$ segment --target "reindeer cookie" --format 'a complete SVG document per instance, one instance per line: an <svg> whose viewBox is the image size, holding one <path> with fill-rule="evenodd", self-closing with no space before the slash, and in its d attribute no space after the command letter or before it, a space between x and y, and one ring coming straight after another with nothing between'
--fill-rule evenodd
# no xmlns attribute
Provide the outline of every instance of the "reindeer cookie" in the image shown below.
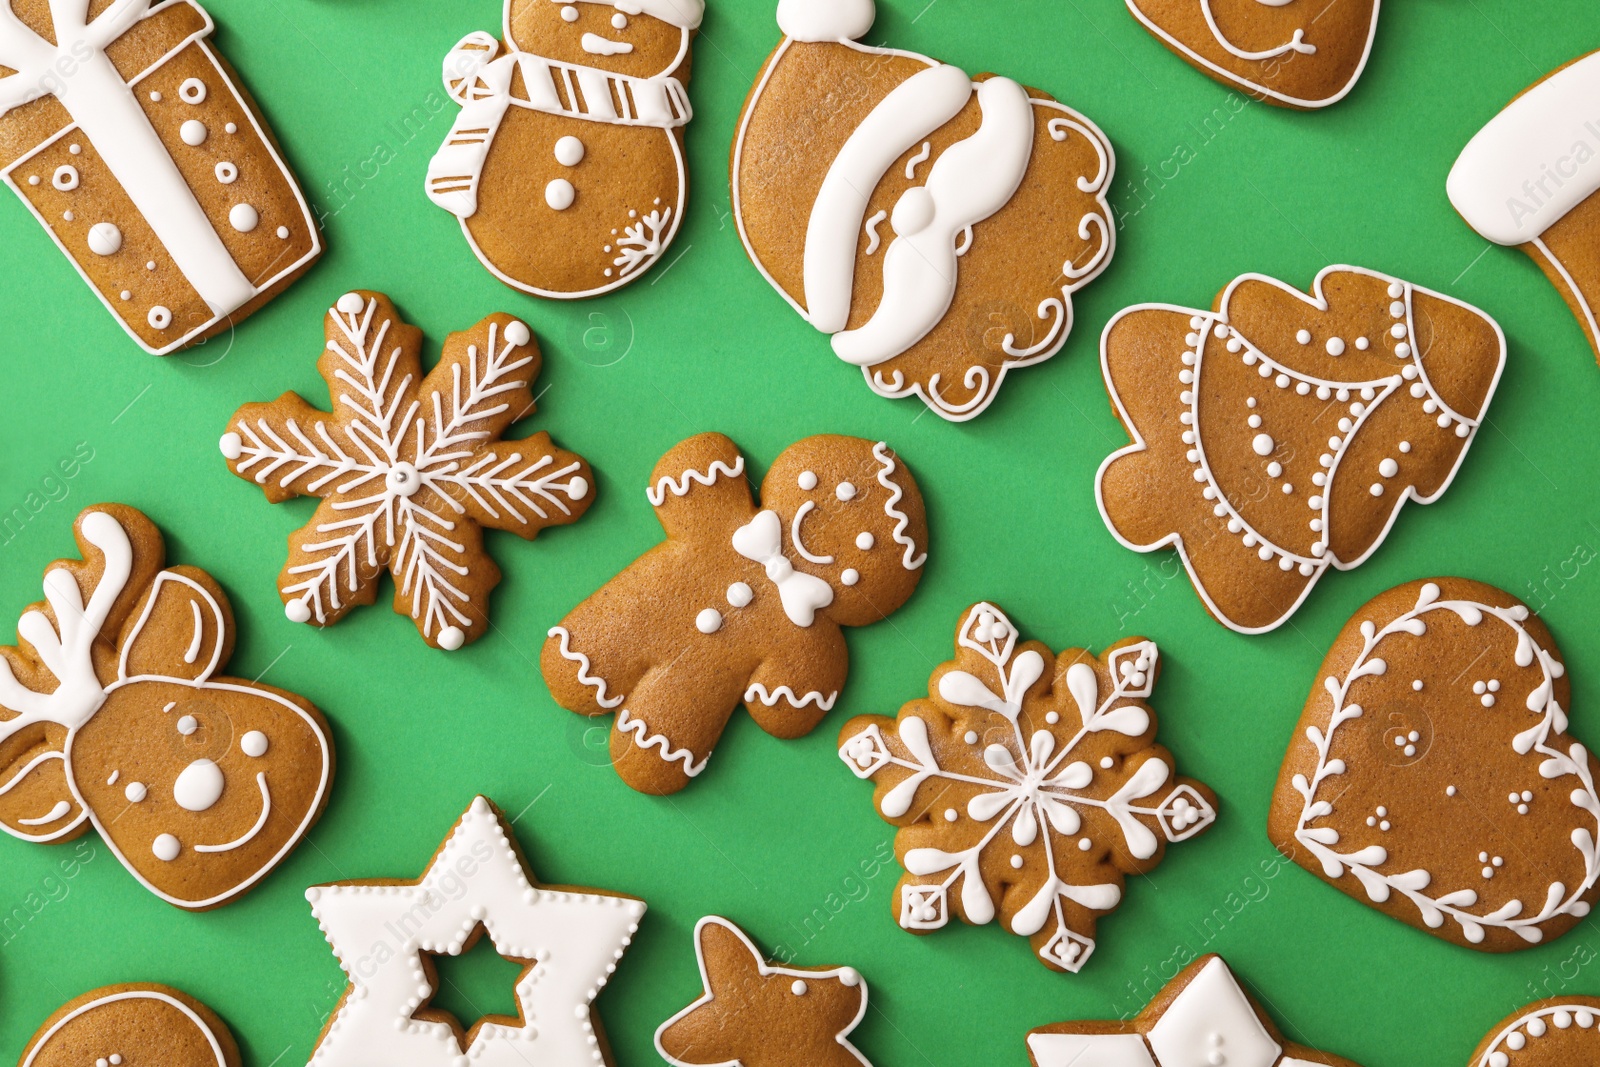
<svg viewBox="0 0 1600 1067"><path fill-rule="evenodd" d="M46 601L26 609L18 624L19 645L0 650L0 827L23 840L50 844L74 839L92 825L134 877L163 900L189 911L225 905L251 888L298 844L325 805L334 759L321 713L301 696L219 674L233 652L233 620L227 598L207 573L191 567L163 568L164 548L160 532L135 509L111 504L94 506L78 516L75 531L82 559L53 563L43 578Z"/></svg>
<svg viewBox="0 0 1600 1067"><path fill-rule="evenodd" d="M1590 1067L1600 1061L1600 999L1582 996L1566 996L1538 1001L1508 1016L1487 1035L1472 1056L1467 1067Z"/></svg>
<svg viewBox="0 0 1600 1067"><path fill-rule="evenodd" d="M871 1067L867 1060L847 1039L866 1013L868 992L861 975L851 967L795 969L770 965L742 931L726 919L710 915L700 920L695 929L696 949L704 990L703 996L662 1025L655 1034L656 1049L673 1067L715 1067L736 1063L746 1067Z"/></svg>
<svg viewBox="0 0 1600 1067"><path fill-rule="evenodd" d="M224 1023L202 1003L173 988L155 984L132 983L103 987L72 999L49 1017L36 1033L19 1061L19 1067L236 1067L241 1059L234 1038Z"/></svg>
<svg viewBox="0 0 1600 1067"><path fill-rule="evenodd" d="M729 438L709 432L679 443L656 464L647 494L668 537L551 628L542 656L542 672L556 702L573 712L593 716L616 712L610 752L618 774L633 788L652 794L676 793L702 772L733 712L741 702L764 730L781 739L809 734L833 706L845 681L849 659L841 628L876 623L899 608L916 589L926 557L927 525L920 491L901 459L884 444L843 436L809 437L785 450L766 473L758 506L744 477L745 459Z"/></svg>
<svg viewBox="0 0 1600 1067"><path fill-rule="evenodd" d="M660 259L679 230L688 186L681 139L692 114L686 88L690 70L690 45L703 17L704 0L506 0L502 43L482 30L468 35L445 57L443 77L448 94L463 107L427 172L427 194L434 203L459 218L466 239L480 261L503 282L525 292L552 298L583 298L606 293L632 282Z"/></svg>

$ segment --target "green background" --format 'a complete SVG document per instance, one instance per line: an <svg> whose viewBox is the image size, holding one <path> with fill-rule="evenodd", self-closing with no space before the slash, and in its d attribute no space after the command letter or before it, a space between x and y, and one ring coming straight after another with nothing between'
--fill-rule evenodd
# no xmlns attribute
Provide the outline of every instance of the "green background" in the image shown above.
<svg viewBox="0 0 1600 1067"><path fill-rule="evenodd" d="M742 99L778 35L769 0L712 0L694 58L690 214L667 260L622 294L584 305L541 302L502 287L474 261L453 220L423 197L424 168L452 120L438 81L442 56L467 31L500 27L498 0L210 0L218 46L246 77L326 223L328 253L314 271L231 335L165 360L142 355L16 201L0 202L4 396L0 430L0 513L24 506L32 520L0 535L0 599L8 618L37 597L45 563L73 551L69 525L81 507L111 499L143 508L167 533L171 560L207 567L232 595L240 639L231 670L309 695L332 721L340 764L328 812L291 859L243 901L209 914L184 914L142 891L96 838L53 848L0 839L0 912L28 915L0 938L0 1056L14 1055L55 1006L95 985L134 980L166 981L203 998L231 1023L250 1067L303 1063L344 985L301 895L305 885L344 878L414 877L477 791L510 811L538 878L632 892L652 909L600 1006L620 1064L654 1064L653 1028L699 993L690 933L700 915L721 912L806 965L854 964L869 978L872 1007L855 1038L878 1067L1026 1062L1023 1032L1042 1023L1121 1016L1141 1008L1172 955L1220 950L1295 1039L1372 1066L1461 1064L1489 1026L1534 996L1600 991L1600 928L1593 917L1557 942L1503 958L1466 952L1382 917L1276 857L1263 831L1277 765L1326 646L1353 610L1380 591L1414 577L1455 573L1499 584L1542 611L1572 666L1575 734L1600 739L1600 567L1593 420L1600 370L1560 297L1519 252L1488 246L1455 216L1443 192L1449 165L1470 136L1523 87L1600 42L1600 8L1588 0L1406 0L1386 6L1366 76L1344 103L1313 115L1248 104L1172 56L1114 0L882 0L870 39L1038 85L1093 118L1115 142L1119 251L1105 276L1079 295L1076 331L1055 360L1012 375L990 411L966 426L873 395L748 265L729 217L726 158ZM1240 637L1210 620L1169 555L1137 556L1114 543L1093 506L1093 473L1124 440L1100 384L1096 337L1115 310L1147 299L1203 306L1237 273L1256 270L1305 286L1328 263L1364 264L1455 295L1497 316L1511 345L1501 390L1459 478L1437 506L1407 508L1384 547L1358 572L1330 574L1289 624L1270 636ZM655 459L679 439L713 428L736 438L759 473L788 443L817 431L885 438L909 460L927 495L934 544L920 592L888 623L850 634L853 676L831 718L808 739L781 744L738 716L704 777L672 800L635 795L604 764L603 732L553 705L536 671L545 628L661 537L642 490ZM1224 809L1209 835L1177 848L1102 926L1098 953L1078 977L1046 971L1021 940L991 925L913 937L895 926L892 867L864 875L892 833L834 752L837 729L851 714L892 712L924 690L966 604L990 598L1051 647L1104 645L1135 631L1160 642L1166 667L1152 702L1182 771L1214 786ZM528 544L502 533L487 540L506 576L493 601L494 634L457 655L429 651L383 598L326 633L288 623L273 589L287 534L310 517L310 501L274 507L226 470L215 443L236 406L293 390L326 405L315 367L324 309L353 286L387 291L431 340L504 309L530 322L546 351L539 413L527 423L590 458L601 496L584 521ZM503 1010L478 968L452 996ZM49 480L79 446L94 454L70 480Z"/></svg>

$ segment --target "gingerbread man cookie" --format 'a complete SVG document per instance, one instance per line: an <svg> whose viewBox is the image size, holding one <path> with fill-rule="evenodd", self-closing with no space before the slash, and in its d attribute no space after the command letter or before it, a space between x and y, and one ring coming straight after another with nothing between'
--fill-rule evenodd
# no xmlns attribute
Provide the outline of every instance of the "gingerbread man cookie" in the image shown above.
<svg viewBox="0 0 1600 1067"><path fill-rule="evenodd" d="M1600 999L1589 997L1557 997L1533 1003L1507 1017L1488 1034L1473 1055L1467 1067L1588 1067L1600 1061Z"/></svg>
<svg viewBox="0 0 1600 1067"><path fill-rule="evenodd" d="M765 277L807 322L831 337L836 356L861 369L869 387L884 397L918 396L938 415L954 422L974 418L991 404L1009 370L1047 360L1063 347L1073 323L1073 294L1102 273L1113 255L1116 226L1105 196L1116 163L1109 140L1090 120L1041 92L1004 77L978 76L914 53L859 44L875 20L875 0L780 0L776 14L784 39L766 63L746 103L732 157L732 207L746 251Z"/></svg>
<svg viewBox="0 0 1600 1067"><path fill-rule="evenodd" d="M462 109L427 171L427 194L433 202L459 218L464 236L482 264L507 285L539 296L570 299L606 294L637 279L664 254L680 227L688 186L681 139L693 114L685 87L690 75L690 44L703 18L704 0L506 0L502 43L486 32L472 32L444 59L444 86Z"/></svg>
<svg viewBox="0 0 1600 1067"><path fill-rule="evenodd" d="M73 999L52 1014L35 1034L19 1061L19 1067L235 1067L241 1062L236 1042L226 1025L204 1004L175 989L158 984L132 983L103 987Z"/></svg>
<svg viewBox="0 0 1600 1067"><path fill-rule="evenodd" d="M287 618L320 627L334 624L356 606L374 603L382 573L389 569L396 584L394 611L411 617L422 638L432 647L455 651L488 630L487 601L501 574L482 544L482 528L504 529L532 541L545 527L574 523L592 504L593 475L584 459L553 446L547 433L516 441L501 440L508 428L535 411L531 386L542 365L538 347L528 326L506 314L491 315L467 331L448 335L440 361L424 378L420 363L421 331L403 322L387 296L362 290L343 295L325 317L326 346L318 365L331 393L332 413L320 412L295 393L239 409L219 445L232 473L257 484L274 504L300 495L322 499L309 524L289 537L289 557L278 580Z"/></svg>
<svg viewBox="0 0 1600 1067"><path fill-rule="evenodd" d="M1571 686L1551 633L1514 597L1490 586L1457 577L1400 585L1369 602L1346 624L1326 657L1283 765L1269 821L1269 833L1280 851L1340 890L1405 923L1457 944L1493 953L1522 949L1561 935L1587 916L1600 893L1600 799L1594 783L1600 764L1567 733Z"/></svg>
<svg viewBox="0 0 1600 1067"><path fill-rule="evenodd" d="M1097 917L1120 904L1126 875L1149 873L1163 858L1165 844L1195 837L1215 821L1216 797L1203 784L1176 776L1172 756L1155 742L1156 720L1147 702L1161 667L1155 644L1137 636L1120 642L1099 657L1075 648L1056 655L1040 642L1023 642L1010 620L992 604L979 603L964 613L956 638L956 659L934 669L927 697L904 705L897 719L863 715L846 724L841 734L839 756L859 778L873 780L877 811L897 828L895 851L904 870L895 907L901 927L920 934L944 927L953 914L980 926L999 917L1006 928L1029 939L1040 961L1054 970L1077 973L1092 955Z"/></svg>
<svg viewBox="0 0 1600 1067"><path fill-rule="evenodd" d="M1447 490L1476 435L1504 367L1504 333L1485 313L1452 298L1363 268L1337 266L1320 272L1309 295L1261 275L1242 275L1221 292L1212 311L1160 304L1132 306L1111 319L1102 337L1102 368L1115 411L1135 443L1108 457L1097 475L1097 499L1107 527L1124 546L1144 553L1175 546L1209 613L1242 634L1268 632L1288 620L1328 568L1354 569L1375 552L1408 499L1431 504Z"/></svg>
<svg viewBox="0 0 1600 1067"><path fill-rule="evenodd" d="M0 828L23 840L49 844L71 840L93 826L132 875L163 900L190 911L217 907L241 896L293 850L323 810L334 763L327 728L318 710L298 695L219 674L234 650L233 618L227 598L208 573L189 566L165 569L162 535L145 516L130 507L108 504L88 508L74 527L82 559L52 563L44 577L45 602L26 609L18 624L19 643L0 652Z"/></svg>
<svg viewBox="0 0 1600 1067"><path fill-rule="evenodd" d="M695 926L696 951L705 994L659 1027L654 1040L660 1055L675 1067L715 1067L736 1063L746 1067L870 1067L870 1063L847 1039L866 1014L869 993L860 973L849 967L799 969L770 965L742 931L726 919L708 915Z"/></svg>
<svg viewBox="0 0 1600 1067"><path fill-rule="evenodd" d="M843 436L809 437L784 450L765 475L758 507L745 478L745 459L728 437L708 432L679 443L656 464L647 494L668 537L551 628L542 656L542 673L558 704L582 715L617 714L610 741L613 764L625 782L644 793L673 794L702 772L733 712L741 702L764 731L782 739L808 734L834 705L846 679L849 659L841 628L878 622L899 608L916 589L925 560L928 531L921 493L902 460L884 444Z"/></svg>

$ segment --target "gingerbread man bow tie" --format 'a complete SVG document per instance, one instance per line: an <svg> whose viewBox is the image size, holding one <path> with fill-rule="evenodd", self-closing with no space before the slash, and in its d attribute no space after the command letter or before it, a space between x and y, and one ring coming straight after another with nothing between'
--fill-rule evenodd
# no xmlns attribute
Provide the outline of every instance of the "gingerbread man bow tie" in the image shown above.
<svg viewBox="0 0 1600 1067"><path fill-rule="evenodd" d="M732 539L733 548L743 557L764 566L767 578L776 586L786 615L796 626L807 627L813 623L816 611L831 604L833 600L833 590L826 582L812 575L796 571L782 550L783 530L781 520L774 511L761 511L753 520L735 532Z"/></svg>

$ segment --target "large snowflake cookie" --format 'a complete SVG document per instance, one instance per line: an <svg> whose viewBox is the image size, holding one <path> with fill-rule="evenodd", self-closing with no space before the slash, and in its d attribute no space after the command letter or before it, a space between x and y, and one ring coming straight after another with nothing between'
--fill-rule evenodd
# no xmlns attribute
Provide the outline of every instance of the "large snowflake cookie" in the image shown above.
<svg viewBox="0 0 1600 1067"><path fill-rule="evenodd" d="M239 1067L239 1050L228 1027L204 1004L175 989L158 984L130 983L99 988L70 1000L50 1016L34 1035L19 1062L19 1067Z"/></svg>
<svg viewBox="0 0 1600 1067"><path fill-rule="evenodd" d="M1174 977L1137 1017L1121 1022L1064 1023L1033 1029L1026 1037L1032 1067L1297 1067L1357 1067L1348 1060L1285 1041L1274 1022L1241 985L1221 957L1212 954L1196 960Z"/></svg>
<svg viewBox="0 0 1600 1067"><path fill-rule="evenodd" d="M732 714L741 703L766 732L785 739L806 735L833 708L846 679L849 655L841 629L875 623L897 610L915 591L925 561L928 532L921 493L905 464L884 444L844 436L815 436L792 445L769 467L756 505L739 448L724 435L707 432L679 443L656 464L646 494L668 536L549 630L540 665L553 696L562 707L587 716L617 713L609 747L614 767L628 785L650 794L676 793L701 773Z"/></svg>
<svg viewBox="0 0 1600 1067"><path fill-rule="evenodd" d="M603 890L542 884L535 881L501 812L480 795L457 822L418 880L373 879L316 886L305 891L312 911L349 981L311 1056L310 1067L360 1067L371 1064L405 1064L409 1067L458 1067L469 1062L491 1067L610 1065L613 1059L593 1005L629 946L647 906L641 900ZM499 956L524 967L514 986L517 1016L486 1016L467 1029L451 1014L430 1004L438 986L434 958L461 955L486 935Z"/></svg>
<svg viewBox="0 0 1600 1067"><path fill-rule="evenodd" d="M867 1011L867 987L859 972L850 967L793 968L769 964L743 931L724 918L707 915L695 928L696 949L704 992L700 998L657 1028L655 1044L661 1056L675 1067L719 1067L733 1063L748 1067L871 1067L867 1060L847 1039Z"/></svg>
<svg viewBox="0 0 1600 1067"><path fill-rule="evenodd" d="M279 577L279 593L291 621L331 626L356 606L373 603L385 568L396 581L394 610L409 617L430 646L455 651L488 630L487 604L501 573L483 546L483 527L513 532L530 541L548 526L572 524L585 513L593 500L593 476L585 459L555 447L546 432L521 440L502 440L507 429L535 411L531 386L542 365L539 348L526 324L500 313L446 339L440 361L425 377L420 369L421 331L402 322L392 302L381 294L362 291L345 294L325 316L326 345L317 367L328 384L332 412L319 411L295 393L239 408L219 445L232 473L257 484L274 504L300 495L321 499L310 521L289 538L289 557Z"/></svg>
<svg viewBox="0 0 1600 1067"><path fill-rule="evenodd" d="M1101 658L1076 648L1056 655L1040 641L1021 642L1017 629L997 607L982 602L965 612L956 637L956 658L934 669L927 697L904 705L897 719L870 715L851 720L841 734L839 756L859 778L873 780L877 810L897 828L895 851L904 869L895 906L901 927L919 933L942 928L954 914L975 925L999 919L1011 932L1028 938L1040 960L1054 970L1077 973L1094 951L1097 918L1120 904L1126 875L1147 873L1161 861L1167 843L1188 840L1215 822L1216 799L1207 786L1175 775L1173 758L1155 742L1156 719L1147 703L1161 666L1155 644L1137 636L1112 645Z"/></svg>
<svg viewBox="0 0 1600 1067"><path fill-rule="evenodd" d="M1507 1017L1487 1035L1472 1056L1468 1067L1590 1067L1600 1061L1600 999L1589 997L1557 997L1533 1003Z"/></svg>
<svg viewBox="0 0 1600 1067"><path fill-rule="evenodd" d="M277 294L318 259L322 246L311 212L270 131L228 64L206 42L214 27L209 15L191 0L45 3L40 0L0 0L0 172L132 338L149 353L167 354L233 326Z"/></svg>
<svg viewBox="0 0 1600 1067"><path fill-rule="evenodd" d="M92 826L134 877L160 898L183 909L200 910L220 906L242 895L291 852L316 820L326 801L334 759L326 725L317 709L296 694L220 674L234 650L233 620L228 600L209 574L189 566L165 568L162 535L146 517L130 507L107 504L84 510L74 528L82 559L58 561L46 569L43 603L30 606L19 619L17 646L0 647L0 828L23 840L52 844L74 839Z"/></svg>
<svg viewBox="0 0 1600 1067"><path fill-rule="evenodd" d="M502 42L480 30L461 40L444 59L445 90L462 108L427 171L427 194L433 202L459 218L464 236L482 264L509 286L547 298L581 298L603 294L634 281L662 257L679 229L688 188L681 139L692 112L685 85L690 73L690 44L703 18L704 0L506 0Z"/></svg>
<svg viewBox="0 0 1600 1067"><path fill-rule="evenodd" d="M1600 819L1595 760L1567 731L1571 688L1559 651L1543 623L1515 598L1493 587L1455 577L1408 583L1380 595L1353 615L1327 654L1282 768L1268 828L1278 849L1340 890L1401 921L1460 945L1493 952L1517 950L1561 935L1587 915L1600 892L1597 853Z"/></svg>
<svg viewBox="0 0 1600 1067"><path fill-rule="evenodd" d="M1483 128L1466 146L1448 176L1447 191L1453 206L1480 235L1496 244L1519 247L1532 257L1566 301L1600 356L1600 256L1596 255L1594 234L1600 219L1600 131L1593 104L1600 95L1600 51L1563 66L1524 92Z"/></svg>
<svg viewBox="0 0 1600 1067"><path fill-rule="evenodd" d="M807 322L831 337L834 353L860 368L873 391L892 398L916 394L942 418L959 421L974 417L990 405L1009 369L1045 361L1062 348L1073 324L1073 294L1100 274L1113 256L1115 225L1105 195L1115 169L1111 143L1091 121L1040 92L1003 77L978 76L914 53L859 44L875 20L874 0L780 0L776 14L784 39L765 65L746 103L732 157L733 209L745 248L762 273Z"/></svg>
<svg viewBox="0 0 1600 1067"><path fill-rule="evenodd" d="M1102 337L1102 370L1116 412L1134 443L1107 458L1097 476L1097 497L1105 523L1122 544L1141 553L1176 547L1209 613L1243 634L1270 631L1288 620L1330 566L1345 571L1359 566L1377 549L1407 500L1431 504L1447 490L1474 439L1505 365L1505 339L1498 325L1479 309L1385 274L1338 265L1320 272L1309 295L1275 279L1247 274L1228 284L1211 311L1151 303L1125 309L1109 322Z"/></svg>
<svg viewBox="0 0 1600 1067"><path fill-rule="evenodd" d="M1130 10L1147 29L1192 66L1223 84L1234 86L1267 103L1302 110L1318 109L1339 102L1351 91L1364 70L1377 29L1380 0L1126 0Z"/></svg>

